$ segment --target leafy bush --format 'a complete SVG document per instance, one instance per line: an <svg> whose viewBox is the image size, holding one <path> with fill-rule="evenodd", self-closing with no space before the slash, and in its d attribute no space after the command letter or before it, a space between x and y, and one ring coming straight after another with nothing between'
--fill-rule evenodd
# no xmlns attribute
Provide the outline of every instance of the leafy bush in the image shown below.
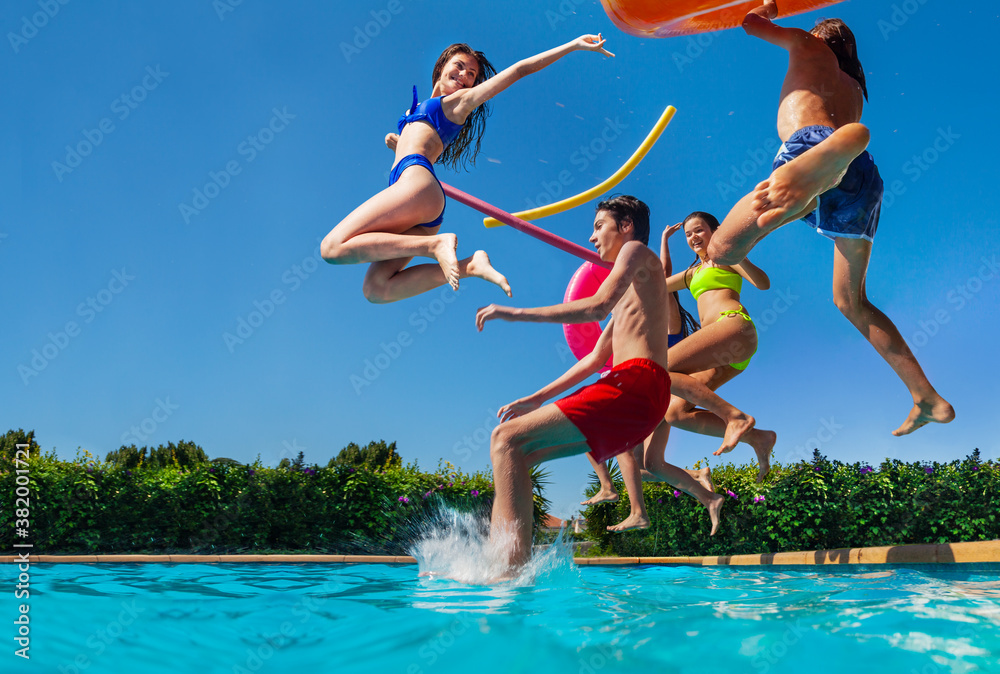
<svg viewBox="0 0 1000 674"><path fill-rule="evenodd" d="M775 465L764 484L756 484L757 465L726 465L712 470L717 492L727 495L717 535L711 538L708 513L696 500L663 483L644 483L644 494L652 526L646 530L611 535L604 528L627 517L630 508L622 484L617 485L622 500L590 507L587 511L588 537L619 556L666 556L754 554L790 551L1000 539L1000 464L981 461L978 449L965 459L942 463L908 463L886 459L877 469L862 463L845 464L815 453L812 461L785 466ZM593 485L587 493L597 493Z"/></svg>
<svg viewBox="0 0 1000 674"><path fill-rule="evenodd" d="M446 461L433 472L421 472L416 464L402 465L393 443L371 443L359 451L363 460L326 467L306 466L301 456L281 468L267 468L258 461L246 466L231 460L196 461L200 446L184 442L160 446L171 453L153 451L154 462L133 446L110 453L105 463L83 450L73 461L61 461L52 454L35 453L28 461L27 474L30 479L30 525L27 539L17 536L15 498L17 472L12 461L0 461L0 544L8 548L19 540L31 540L36 554L156 552L204 553L298 551L336 553L405 554L419 523L428 519L430 509L443 505L488 516L493 494L492 477L486 473L465 474ZM536 524L544 519L547 503L541 493L546 474L533 470Z"/></svg>

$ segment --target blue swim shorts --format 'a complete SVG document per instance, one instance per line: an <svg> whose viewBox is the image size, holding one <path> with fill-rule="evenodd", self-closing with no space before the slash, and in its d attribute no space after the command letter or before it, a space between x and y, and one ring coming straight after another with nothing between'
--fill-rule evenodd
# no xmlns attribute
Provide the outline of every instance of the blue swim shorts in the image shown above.
<svg viewBox="0 0 1000 674"><path fill-rule="evenodd" d="M390 185L395 184L404 170L414 165L418 165L427 169L435 179L440 187L440 182L437 178L432 165L428 159L422 155L418 154L412 154L404 157L393 167L390 173ZM416 225L423 227L436 227L442 224L445 210L443 206L441 213L433 221Z"/></svg>
<svg viewBox="0 0 1000 674"><path fill-rule="evenodd" d="M883 183L871 154L865 151L852 162L839 185L818 197L818 208L803 218L821 234L830 238L859 238L872 241L878 225L883 191ZM835 130L826 126L810 126L797 130L781 147L772 165L775 170L829 137Z"/></svg>

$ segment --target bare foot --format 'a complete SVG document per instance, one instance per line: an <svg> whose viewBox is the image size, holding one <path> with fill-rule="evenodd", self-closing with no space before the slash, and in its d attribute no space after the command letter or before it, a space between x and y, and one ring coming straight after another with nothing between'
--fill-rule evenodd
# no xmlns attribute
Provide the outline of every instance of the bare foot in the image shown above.
<svg viewBox="0 0 1000 674"><path fill-rule="evenodd" d="M903 425L902 425L892 433L896 436L901 436L911 433L916 430L931 422L947 423L953 420L955 416L954 408L944 399L938 396L936 400L915 404Z"/></svg>
<svg viewBox="0 0 1000 674"><path fill-rule="evenodd" d="M871 134L865 126L856 123L843 126L817 145L774 171L770 177L756 187L752 204L756 211L764 211L757 219L759 238L803 212L816 197L833 188L839 183L851 163L867 146Z"/></svg>
<svg viewBox="0 0 1000 674"><path fill-rule="evenodd" d="M486 252L482 250L474 252L472 257L465 261L465 275L472 277L480 278L498 286L510 297L512 297L511 289L506 277L494 269Z"/></svg>
<svg viewBox="0 0 1000 674"><path fill-rule="evenodd" d="M770 471L769 461L771 452L776 442L776 433L772 431L755 430L747 436L746 442L754 449L759 465L759 473L757 479L757 483L762 483Z"/></svg>
<svg viewBox="0 0 1000 674"><path fill-rule="evenodd" d="M706 467L696 471L685 469L688 474L699 483L702 487L711 492L715 492L715 486L711 476L710 468Z"/></svg>
<svg viewBox="0 0 1000 674"><path fill-rule="evenodd" d="M725 497L720 494L713 494L709 504L706 506L709 514L712 525L710 535L713 536L716 534L719 524L721 509L725 501Z"/></svg>
<svg viewBox="0 0 1000 674"><path fill-rule="evenodd" d="M460 271L456 253L457 247L457 236L452 233L446 233L433 236L432 254L439 264L447 281L454 291L459 289Z"/></svg>
<svg viewBox="0 0 1000 674"><path fill-rule="evenodd" d="M618 533L632 530L649 528L650 524L648 517L637 514L631 514L630 516L618 524L606 527L608 531Z"/></svg>
<svg viewBox="0 0 1000 674"><path fill-rule="evenodd" d="M591 498L581 502L581 505L595 505L606 502L617 502L619 499L619 495L612 491L601 490Z"/></svg>
<svg viewBox="0 0 1000 674"><path fill-rule="evenodd" d="M742 412L728 421L722 445L713 453L716 457L733 450L741 440L743 436L752 430L755 424L755 418Z"/></svg>

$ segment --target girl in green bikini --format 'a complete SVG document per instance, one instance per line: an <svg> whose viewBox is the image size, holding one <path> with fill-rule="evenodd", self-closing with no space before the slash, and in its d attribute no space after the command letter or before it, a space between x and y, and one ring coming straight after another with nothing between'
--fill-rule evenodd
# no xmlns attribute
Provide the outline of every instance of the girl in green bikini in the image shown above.
<svg viewBox="0 0 1000 674"><path fill-rule="evenodd" d="M715 390L745 370L757 349L757 332L752 320L740 302L740 294L744 278L762 291L770 287L768 276L748 260L732 266L718 265L708 260L708 244L720 223L712 214L696 211L664 232L661 250L669 292L688 288L697 302L702 327L670 348L668 354L668 371L688 374ZM715 492L708 467L694 472L665 462L665 451L671 426L701 434L723 438L726 423L714 414L696 408L685 400L673 395L664 420L645 442L642 457L619 456L619 466L623 472L641 468L642 480L658 479L653 476L672 476L671 484L683 484L685 478L692 478L708 491ZM670 275L668 237L683 228L689 247L698 255L692 265L682 272ZM769 457L776 440L775 432L755 429L742 437L756 452L759 464L758 483L769 473ZM608 530L624 531L650 526L643 499L630 496L631 512L625 520ZM585 504L616 500L618 496L609 480L602 479L602 490ZM598 471L599 478L607 471Z"/></svg>

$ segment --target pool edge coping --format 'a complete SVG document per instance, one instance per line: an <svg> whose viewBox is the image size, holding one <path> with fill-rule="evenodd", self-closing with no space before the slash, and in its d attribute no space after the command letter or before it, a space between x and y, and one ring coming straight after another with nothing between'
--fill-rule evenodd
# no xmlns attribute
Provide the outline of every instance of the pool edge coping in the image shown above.
<svg viewBox="0 0 1000 674"><path fill-rule="evenodd" d="M945 564L1000 563L1000 538L998 540L936 544L923 544L811 551L715 556L637 557L574 557L574 563L583 566L624 566L647 565L678 566L777 566L915 564ZM115 555L43 555L29 554L27 561L32 564L43 563L357 563L414 564L416 559L409 556L298 554L232 554L210 555L182 554L158 555L129 554ZM0 555L0 563L25 562L24 556Z"/></svg>

